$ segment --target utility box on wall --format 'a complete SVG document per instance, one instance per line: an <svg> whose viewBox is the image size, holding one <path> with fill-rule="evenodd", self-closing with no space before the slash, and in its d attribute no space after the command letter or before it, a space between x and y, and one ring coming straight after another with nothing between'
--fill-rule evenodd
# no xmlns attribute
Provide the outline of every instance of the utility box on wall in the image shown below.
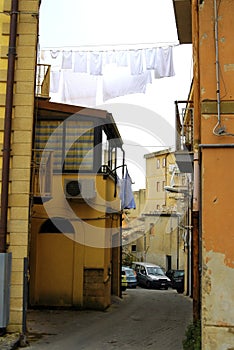
<svg viewBox="0 0 234 350"><path fill-rule="evenodd" d="M10 292L11 274L12 254L10 253L0 253L0 328L6 328L9 322L10 304Z"/></svg>

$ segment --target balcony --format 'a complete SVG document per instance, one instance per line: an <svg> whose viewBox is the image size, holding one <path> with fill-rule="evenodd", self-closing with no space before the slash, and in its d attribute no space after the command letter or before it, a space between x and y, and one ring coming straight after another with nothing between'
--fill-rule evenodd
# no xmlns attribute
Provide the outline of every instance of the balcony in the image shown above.
<svg viewBox="0 0 234 350"><path fill-rule="evenodd" d="M37 64L36 75L36 89L35 93L36 97L40 97L42 98L49 99L50 87L50 65L42 64Z"/></svg>
<svg viewBox="0 0 234 350"><path fill-rule="evenodd" d="M175 154L176 162L179 168L180 172L185 173L191 173L193 170L193 102L188 100L189 101L175 101L175 117L176 133L175 137L176 141L176 147Z"/></svg>
<svg viewBox="0 0 234 350"><path fill-rule="evenodd" d="M51 199L52 199L52 180L53 158L53 151L37 150L33 150L32 175L33 181L33 190L32 188L33 193L34 203L37 204L41 204Z"/></svg>

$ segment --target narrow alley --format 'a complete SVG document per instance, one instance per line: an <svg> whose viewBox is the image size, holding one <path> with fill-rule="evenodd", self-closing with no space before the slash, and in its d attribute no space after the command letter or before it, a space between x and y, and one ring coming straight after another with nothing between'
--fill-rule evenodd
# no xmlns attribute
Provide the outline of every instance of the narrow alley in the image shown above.
<svg viewBox="0 0 234 350"><path fill-rule="evenodd" d="M173 290L151 290L138 288L133 290L129 289L123 293L123 299L114 299L110 308L105 311L101 311L85 310L81 311L57 310L29 310L27 323L29 344L27 349L34 350L41 350L48 349L52 350L77 349L93 350L132 349L177 350L183 350L182 344L187 326L192 321L192 300L188 297Z"/></svg>

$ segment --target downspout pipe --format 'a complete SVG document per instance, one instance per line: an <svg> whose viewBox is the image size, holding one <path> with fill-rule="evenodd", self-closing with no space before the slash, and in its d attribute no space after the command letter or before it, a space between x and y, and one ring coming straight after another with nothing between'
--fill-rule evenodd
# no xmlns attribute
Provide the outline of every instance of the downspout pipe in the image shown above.
<svg viewBox="0 0 234 350"><path fill-rule="evenodd" d="M192 277L193 299L193 322L200 320L201 316L201 282L199 261L201 252L199 243L201 238L200 223L200 152L199 146L201 135L201 124L200 117L201 119L200 96L200 72L199 67L200 63L199 46L199 0L192 0L192 25L193 47L193 74L194 94L193 98L194 104L194 124L193 133L194 143L193 147L194 155L193 190L192 215L192 227L193 225L192 234Z"/></svg>
<svg viewBox="0 0 234 350"><path fill-rule="evenodd" d="M217 126L221 126L221 110L220 105L221 101L220 94L220 81L219 62L219 54L218 35L218 15L217 2L218 1L214 0L214 11L215 31L215 56L216 76L216 85L217 105L217 110L218 122L216 126L215 127L214 131L216 131Z"/></svg>
<svg viewBox="0 0 234 350"><path fill-rule="evenodd" d="M2 155L3 159L2 170L1 199L1 210L0 233L0 253L5 253L7 250L7 232L8 210L8 200L9 182L10 164L11 142L12 114L13 107L14 85L15 62L16 54L16 42L17 30L18 8L18 0L12 0L11 6L10 21L10 32L8 54L7 82L6 87L5 115L4 126L4 137Z"/></svg>

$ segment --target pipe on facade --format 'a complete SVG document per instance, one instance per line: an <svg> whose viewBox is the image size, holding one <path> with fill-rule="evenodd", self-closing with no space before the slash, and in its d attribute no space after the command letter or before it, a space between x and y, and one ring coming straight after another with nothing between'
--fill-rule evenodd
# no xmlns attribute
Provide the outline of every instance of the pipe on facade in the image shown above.
<svg viewBox="0 0 234 350"><path fill-rule="evenodd" d="M12 0L11 7L10 32L8 54L8 62L7 75L6 92L5 109L4 132L4 137L2 155L3 159L2 168L2 174L1 197L1 210L0 233L0 252L2 253L6 252L7 248L7 231L8 209L8 203L9 199L8 196L10 165L11 141L12 114L13 106L14 84L15 63L16 51L17 22L18 16L18 0Z"/></svg>
<svg viewBox="0 0 234 350"><path fill-rule="evenodd" d="M200 232L199 228L200 222L200 217L199 213L200 209L199 205L200 203L200 181L199 148L201 133L201 121L200 90L199 51L199 0L192 0L192 25L193 47L193 76L194 74L193 82L194 90L193 94L194 108L194 123L193 132L194 144L193 148L194 154L194 168L193 191L193 195L197 198L193 200L192 217L192 224L193 228L192 233L192 276L193 300L193 321L199 320L201 316L201 294L200 296L201 278L199 268L199 258L201 253L199 250Z"/></svg>
<svg viewBox="0 0 234 350"><path fill-rule="evenodd" d="M233 148L234 146L234 144L230 143L231 144L200 144L199 147L202 148Z"/></svg>
<svg viewBox="0 0 234 350"><path fill-rule="evenodd" d="M214 9L215 33L215 56L216 76L216 85L217 105L217 113L218 121L215 127L214 128L214 134L220 136L220 134L218 133L216 133L216 129L219 125L221 128L221 118L220 97L220 82L219 63L219 55L218 36L218 15L217 2L218 1L214 0Z"/></svg>

